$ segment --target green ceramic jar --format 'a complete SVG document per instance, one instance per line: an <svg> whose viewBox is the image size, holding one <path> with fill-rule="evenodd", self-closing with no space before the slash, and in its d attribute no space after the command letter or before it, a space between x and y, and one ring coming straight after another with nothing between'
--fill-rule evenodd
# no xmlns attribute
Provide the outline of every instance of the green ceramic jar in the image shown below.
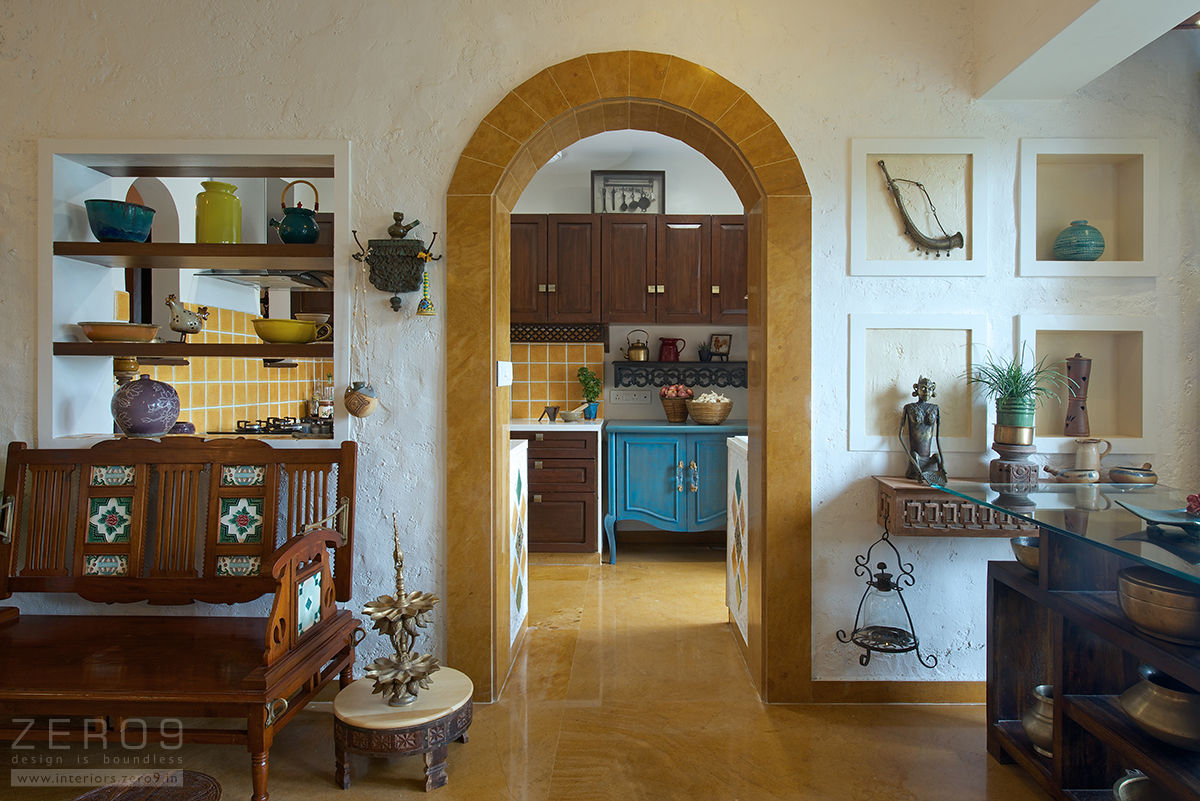
<svg viewBox="0 0 1200 801"><path fill-rule="evenodd" d="M238 189L235 185L217 181L203 181L204 191L198 194L196 200L196 243L223 243L236 244L241 242L241 200L233 193Z"/></svg>

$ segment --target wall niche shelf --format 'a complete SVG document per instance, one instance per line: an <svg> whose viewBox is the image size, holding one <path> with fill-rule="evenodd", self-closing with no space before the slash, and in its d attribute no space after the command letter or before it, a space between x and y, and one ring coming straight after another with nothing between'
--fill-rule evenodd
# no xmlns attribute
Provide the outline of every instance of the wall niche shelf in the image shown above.
<svg viewBox="0 0 1200 801"><path fill-rule="evenodd" d="M276 359L288 357L331 359L334 385L348 384L349 339L305 344L155 342L151 343L79 342L78 320L115 320L115 292L126 290L124 269L145 268L155 270L151 322L166 314L163 297L176 291L180 300L255 315L265 290L332 289L330 303L335 319L349 320L353 277L347 238L336 235L312 245L288 245L273 241L262 215L278 210L277 195L260 206L259 196L272 179L328 179L321 189L323 228L350 220L350 142L343 140L85 140L49 139L39 141L38 254L38 420L36 444L40 447L68 447L112 437L113 356L136 356L146 364L186 365L195 359ZM246 179L243 206L245 245L192 243L193 231L179 222L193 214L189 199L202 179ZM132 187L157 211L152 243L96 243L88 227L84 201L90 198L125 198ZM349 436L349 416L339 404L334 411L332 446ZM313 447L313 441L284 439L277 447Z"/></svg>
<svg viewBox="0 0 1200 801"><path fill-rule="evenodd" d="M1158 409L1158 377L1155 373L1153 354L1157 352L1157 322L1149 317L1062 315L1019 315L1018 320L1018 338L1032 347L1032 355L1027 352L1024 357L1063 369L1062 360L1077 353L1092 359L1087 401L1091 436L1110 440L1113 454L1151 455L1156 451L1154 424L1150 415ZM1074 437L1064 435L1067 392L1063 389L1058 403L1046 402L1039 407L1035 423L1035 443L1041 453L1075 453Z"/></svg>
<svg viewBox="0 0 1200 801"><path fill-rule="evenodd" d="M159 358L219 357L250 358L277 358L286 357L309 358L331 358L335 355L333 342L298 344L233 344L211 343L161 342L138 343L132 342L54 342L52 353L56 356L125 356Z"/></svg>
<svg viewBox="0 0 1200 801"><path fill-rule="evenodd" d="M53 254L110 268L191 269L276 269L285 266L290 270L299 269L313 271L333 272L333 243L308 245L162 243L94 242L56 241L53 245Z"/></svg>
<svg viewBox="0 0 1200 801"><path fill-rule="evenodd" d="M1157 233L1159 182L1157 141L1148 139L1022 139L1019 170L1020 227L1019 273L1023 276L1084 277L1154 277L1157 273ZM1086 220L1103 233L1106 252L1096 261L1061 261L1053 257L1054 238L1074 220Z"/></svg>
<svg viewBox="0 0 1200 801"><path fill-rule="evenodd" d="M633 387L657 387L678 383L686 384L691 387L747 387L747 362L742 361L682 362L613 361L613 386L618 388Z"/></svg>

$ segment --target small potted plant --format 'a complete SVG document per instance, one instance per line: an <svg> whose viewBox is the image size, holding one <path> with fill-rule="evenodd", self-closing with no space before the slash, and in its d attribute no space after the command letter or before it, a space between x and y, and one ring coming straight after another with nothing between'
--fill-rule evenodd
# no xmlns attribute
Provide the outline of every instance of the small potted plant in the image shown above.
<svg viewBox="0 0 1200 801"><path fill-rule="evenodd" d="M708 344L702 343L698 347L699 362L710 362L712 358L712 352Z"/></svg>
<svg viewBox="0 0 1200 801"><path fill-rule="evenodd" d="M596 419L599 399L603 391L603 383L592 370L585 366L581 366L577 372L577 378L581 385L584 399L587 404L584 414L585 419L590 420Z"/></svg>
<svg viewBox="0 0 1200 801"><path fill-rule="evenodd" d="M1059 390L1075 383L1055 366L1047 366L1044 358L1035 364L1027 365L1022 357L1027 349L1026 343L1022 343L1021 355L1006 359L993 357L990 353L984 362L975 366L966 378L967 382L982 387L986 395L995 399L997 432L995 441L1026 445L1031 443L1037 405L1047 398L1059 399Z"/></svg>

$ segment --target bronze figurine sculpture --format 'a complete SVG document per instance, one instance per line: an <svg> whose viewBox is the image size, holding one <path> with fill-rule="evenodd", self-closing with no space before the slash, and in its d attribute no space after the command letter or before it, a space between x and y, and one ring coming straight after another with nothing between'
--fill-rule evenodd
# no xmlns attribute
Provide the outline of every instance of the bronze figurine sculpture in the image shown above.
<svg viewBox="0 0 1200 801"><path fill-rule="evenodd" d="M919 400L904 405L899 431L899 439L908 457L906 477L927 485L944 484L947 480L939 439L940 411L938 405L928 401L936 395L936 383L922 375L914 385L912 395Z"/></svg>

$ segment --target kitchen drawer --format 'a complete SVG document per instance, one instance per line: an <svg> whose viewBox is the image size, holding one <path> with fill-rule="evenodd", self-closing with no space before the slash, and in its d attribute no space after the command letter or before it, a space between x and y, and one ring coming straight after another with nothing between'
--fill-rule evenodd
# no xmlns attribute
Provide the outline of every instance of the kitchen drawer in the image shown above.
<svg viewBox="0 0 1200 801"><path fill-rule="evenodd" d="M536 459L556 459L596 458L598 438L595 431L565 432L544 432L516 431L511 433L511 439L529 439L529 458L531 462Z"/></svg>
<svg viewBox="0 0 1200 801"><path fill-rule="evenodd" d="M529 458L528 480L531 491L536 491L540 489L595 493L598 487L596 471L597 467L597 459L553 459Z"/></svg>
<svg viewBox="0 0 1200 801"><path fill-rule="evenodd" d="M528 521L529 548L531 552L594 552L597 548L598 523L596 494L579 492L539 492L531 487Z"/></svg>

